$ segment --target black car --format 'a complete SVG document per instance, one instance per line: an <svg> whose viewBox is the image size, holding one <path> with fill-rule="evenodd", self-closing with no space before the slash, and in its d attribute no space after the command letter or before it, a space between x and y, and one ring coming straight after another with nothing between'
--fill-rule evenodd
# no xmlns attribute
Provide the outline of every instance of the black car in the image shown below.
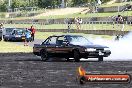
<svg viewBox="0 0 132 88"><path fill-rule="evenodd" d="M103 61L103 57L108 57L111 53L111 52L107 46L97 45L94 44L89 41L89 40L82 36L78 35L62 35L60 36L51 36L47 38L44 42L41 43L43 44L34 44L33 51L34 54L40 56L41 56L42 60L45 61L49 59L47 58L53 57L57 57L66 58L66 60L69 60L69 58L75 58L73 59L77 62L79 62L81 58L86 58L84 59L91 58L98 58L99 61Z"/></svg>

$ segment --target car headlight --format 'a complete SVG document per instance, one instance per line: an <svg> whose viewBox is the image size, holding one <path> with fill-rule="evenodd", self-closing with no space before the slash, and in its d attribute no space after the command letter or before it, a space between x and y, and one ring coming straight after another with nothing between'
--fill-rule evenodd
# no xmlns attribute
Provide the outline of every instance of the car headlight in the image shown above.
<svg viewBox="0 0 132 88"><path fill-rule="evenodd" d="M104 50L111 50L108 48L104 48Z"/></svg>
<svg viewBox="0 0 132 88"><path fill-rule="evenodd" d="M96 51L96 49L92 48L89 48L85 49L85 51Z"/></svg>

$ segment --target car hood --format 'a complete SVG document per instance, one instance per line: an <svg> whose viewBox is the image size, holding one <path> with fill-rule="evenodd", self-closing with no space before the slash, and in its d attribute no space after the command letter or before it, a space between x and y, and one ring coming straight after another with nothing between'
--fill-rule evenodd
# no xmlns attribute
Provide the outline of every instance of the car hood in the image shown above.
<svg viewBox="0 0 132 88"><path fill-rule="evenodd" d="M97 45L93 44L94 45L80 45L86 48L99 48L97 49L104 48L109 48L109 47L101 45Z"/></svg>

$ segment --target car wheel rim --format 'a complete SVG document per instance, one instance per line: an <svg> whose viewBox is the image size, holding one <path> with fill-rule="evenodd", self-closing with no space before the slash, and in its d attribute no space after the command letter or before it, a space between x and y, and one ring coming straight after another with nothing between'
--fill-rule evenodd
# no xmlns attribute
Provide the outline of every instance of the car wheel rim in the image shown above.
<svg viewBox="0 0 132 88"><path fill-rule="evenodd" d="M47 59L47 53L42 51L41 53L41 57L43 61L46 61Z"/></svg>

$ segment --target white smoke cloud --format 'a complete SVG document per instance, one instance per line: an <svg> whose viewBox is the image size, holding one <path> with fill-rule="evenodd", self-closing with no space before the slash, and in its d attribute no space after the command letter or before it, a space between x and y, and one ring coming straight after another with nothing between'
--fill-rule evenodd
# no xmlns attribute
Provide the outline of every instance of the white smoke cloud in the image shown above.
<svg viewBox="0 0 132 88"><path fill-rule="evenodd" d="M132 32L130 33L129 33L119 40L120 41L115 41L114 39L112 40L106 40L101 38L97 38L92 40L95 44L105 45L109 47L111 51L111 55L103 60L112 61L132 61Z"/></svg>

